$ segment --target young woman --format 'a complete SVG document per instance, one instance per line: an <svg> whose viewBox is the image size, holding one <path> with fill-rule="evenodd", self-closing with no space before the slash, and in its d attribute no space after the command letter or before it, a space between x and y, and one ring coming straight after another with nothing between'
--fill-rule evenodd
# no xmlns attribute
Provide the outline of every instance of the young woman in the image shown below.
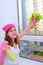
<svg viewBox="0 0 43 65"><path fill-rule="evenodd" d="M12 53L16 56L16 59L13 61L11 61L5 51L3 54L6 54L4 56L4 60L2 64L0 64L0 65L4 64L2 65L19 65L19 53L20 51L18 45L18 40L22 37L33 27L36 22L36 20L35 20L31 22L30 25L25 28L24 31L23 31L19 34L17 34L15 25L11 24L8 24L6 25L2 28L5 32L5 39L3 40L5 40L9 43L7 45L5 44L4 43L3 50L5 46L5 49L9 48Z"/></svg>

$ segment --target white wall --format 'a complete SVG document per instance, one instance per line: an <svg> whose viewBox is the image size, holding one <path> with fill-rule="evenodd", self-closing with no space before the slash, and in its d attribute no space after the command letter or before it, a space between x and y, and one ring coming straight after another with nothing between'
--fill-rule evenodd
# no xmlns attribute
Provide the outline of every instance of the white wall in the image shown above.
<svg viewBox="0 0 43 65"><path fill-rule="evenodd" d="M0 0L0 43L3 39L4 35L4 31L2 29L3 26L8 23L12 23L16 25L16 29L18 25L17 20L18 22L17 13L17 0ZM18 32L18 29L17 30Z"/></svg>

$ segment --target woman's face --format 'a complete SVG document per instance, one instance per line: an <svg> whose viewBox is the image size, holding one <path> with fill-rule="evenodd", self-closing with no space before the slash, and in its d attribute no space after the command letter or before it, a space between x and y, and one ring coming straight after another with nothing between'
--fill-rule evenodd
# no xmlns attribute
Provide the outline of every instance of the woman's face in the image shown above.
<svg viewBox="0 0 43 65"><path fill-rule="evenodd" d="M16 38L17 34L16 29L17 28L13 27L8 31L8 34L7 35L12 39Z"/></svg>

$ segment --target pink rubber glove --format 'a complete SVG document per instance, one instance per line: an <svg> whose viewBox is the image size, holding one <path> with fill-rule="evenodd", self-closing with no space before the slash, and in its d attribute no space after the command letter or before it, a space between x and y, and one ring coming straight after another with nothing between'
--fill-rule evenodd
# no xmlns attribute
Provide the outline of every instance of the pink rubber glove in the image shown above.
<svg viewBox="0 0 43 65"><path fill-rule="evenodd" d="M0 46L0 62L3 62L5 57L5 54L6 50L8 47L7 43L9 43L7 41L3 41L1 45Z"/></svg>
<svg viewBox="0 0 43 65"><path fill-rule="evenodd" d="M32 28L35 24L37 21L37 20L34 16L33 19L31 23L30 24L30 28Z"/></svg>

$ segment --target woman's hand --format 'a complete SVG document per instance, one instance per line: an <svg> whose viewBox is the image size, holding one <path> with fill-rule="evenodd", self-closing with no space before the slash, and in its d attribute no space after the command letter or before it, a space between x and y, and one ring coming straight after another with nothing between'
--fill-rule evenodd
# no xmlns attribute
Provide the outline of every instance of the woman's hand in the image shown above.
<svg viewBox="0 0 43 65"><path fill-rule="evenodd" d="M8 47L8 41L4 40L1 45L1 49L2 49L4 53Z"/></svg>
<svg viewBox="0 0 43 65"><path fill-rule="evenodd" d="M7 41L3 41L1 45L0 46L0 62L3 62L5 57L6 50L8 47L8 42Z"/></svg>
<svg viewBox="0 0 43 65"><path fill-rule="evenodd" d="M33 15L32 20L32 21L29 26L30 26L30 28L34 27L34 26L37 21L37 20Z"/></svg>

